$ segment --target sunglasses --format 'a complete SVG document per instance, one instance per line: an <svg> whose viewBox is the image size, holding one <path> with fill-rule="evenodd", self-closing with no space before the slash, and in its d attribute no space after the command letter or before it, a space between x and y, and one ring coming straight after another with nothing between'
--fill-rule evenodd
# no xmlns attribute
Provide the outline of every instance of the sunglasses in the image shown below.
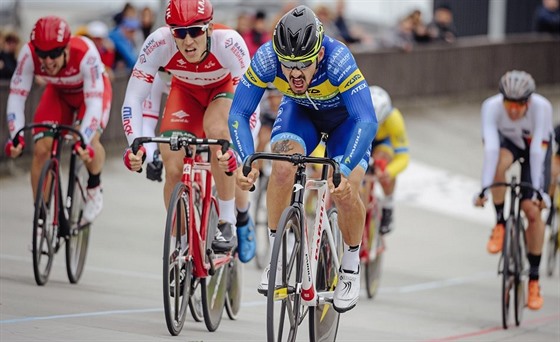
<svg viewBox="0 0 560 342"><path fill-rule="evenodd" d="M504 106L508 109L521 109L527 105L527 101L520 101L504 100Z"/></svg>
<svg viewBox="0 0 560 342"><path fill-rule="evenodd" d="M196 25L185 27L172 27L170 28L172 33L175 38L180 39L185 39L187 35L188 34L191 38L195 38L200 36L206 32L209 26L209 24L204 24L206 25Z"/></svg>
<svg viewBox="0 0 560 342"><path fill-rule="evenodd" d="M39 58L44 59L48 57L52 59L56 59L64 53L66 47L60 47L51 50L45 51L35 48L35 52Z"/></svg>
<svg viewBox="0 0 560 342"><path fill-rule="evenodd" d="M308 68L316 61L316 57L312 59L304 61L290 61L280 60L281 65L286 68L290 69L294 69L303 70Z"/></svg>

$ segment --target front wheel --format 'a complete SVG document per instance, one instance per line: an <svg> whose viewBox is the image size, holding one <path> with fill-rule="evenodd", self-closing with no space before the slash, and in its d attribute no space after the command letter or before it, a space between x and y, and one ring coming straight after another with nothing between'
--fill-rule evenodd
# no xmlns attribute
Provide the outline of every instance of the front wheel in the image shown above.
<svg viewBox="0 0 560 342"><path fill-rule="evenodd" d="M520 219L520 221L517 222L518 226L513 235L512 233L512 250L515 262L515 267L514 284L515 290L514 294L515 308L514 312L515 314L515 320L516 326L519 326L523 317L523 313L526 303L527 281L528 283L526 268L526 250L523 232L525 231Z"/></svg>
<svg viewBox="0 0 560 342"><path fill-rule="evenodd" d="M506 224L502 252L501 268L500 272L502 275L502 295L501 299L502 309L502 325L504 329L507 329L509 325L510 315L510 308L512 289L514 285L514 262L512 252L512 233L515 228L515 223L513 219L507 219Z"/></svg>
<svg viewBox="0 0 560 342"><path fill-rule="evenodd" d="M81 224L82 216L85 203L87 199L86 186L87 172L82 162L76 162L78 163L75 169L71 204L69 222L70 230L66 245L66 268L69 281L73 284L78 283L83 271L86 259L89 241L90 231L91 224Z"/></svg>
<svg viewBox="0 0 560 342"><path fill-rule="evenodd" d="M556 268L558 249L559 249L559 227L560 219L559 217L560 213L557 207L555 202L555 206L551 210L549 214L550 216L547 222L547 227L549 228L550 234L546 244L546 260L547 258L546 267L547 276L551 277L554 273L554 269Z"/></svg>
<svg viewBox="0 0 560 342"><path fill-rule="evenodd" d="M268 282L267 299L267 335L268 341L296 341L297 332L303 316L303 310L301 302L301 297L297 290L301 287L303 270L303 250L300 211L293 207L287 207L280 217L272 252Z"/></svg>
<svg viewBox="0 0 560 342"><path fill-rule="evenodd" d="M171 335L176 336L180 333L183 327L186 316L186 311L189 304L190 293L192 278L192 262L187 261L191 242L188 239L188 232L191 227L189 226L192 221L191 216L195 214L189 204L189 192L183 184L179 183L174 188L168 207L164 240L163 263L163 292L164 310L167 327ZM181 239L181 235L184 235L184 247Z"/></svg>
<svg viewBox="0 0 560 342"><path fill-rule="evenodd" d="M241 305L242 282L243 274L243 267L239 259L236 257L232 258L228 266L229 268L229 278L227 294L226 303L225 307L229 318L232 320L236 319L240 309Z"/></svg>
<svg viewBox="0 0 560 342"><path fill-rule="evenodd" d="M59 187L57 173L58 172L56 164L51 160L46 163L42 169L37 188L33 225L32 245L33 267L35 280L38 285L43 285L47 283L50 274L58 238L58 226L54 224L58 221L58 217L60 210L60 204L58 188Z"/></svg>

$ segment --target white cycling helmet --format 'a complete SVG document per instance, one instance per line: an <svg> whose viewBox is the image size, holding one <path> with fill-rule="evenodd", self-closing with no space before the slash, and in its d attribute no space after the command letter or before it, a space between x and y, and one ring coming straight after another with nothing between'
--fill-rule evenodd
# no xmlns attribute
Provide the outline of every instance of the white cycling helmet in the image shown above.
<svg viewBox="0 0 560 342"><path fill-rule="evenodd" d="M527 101L532 93L534 92L536 87L535 82L531 75L523 71L513 70L506 73L501 77L499 85L499 91L503 96L505 100L518 101Z"/></svg>
<svg viewBox="0 0 560 342"><path fill-rule="evenodd" d="M378 123L381 123L388 117L392 110L392 106L391 99L388 93L382 88L378 86L371 86L369 87L374 107L377 117Z"/></svg>

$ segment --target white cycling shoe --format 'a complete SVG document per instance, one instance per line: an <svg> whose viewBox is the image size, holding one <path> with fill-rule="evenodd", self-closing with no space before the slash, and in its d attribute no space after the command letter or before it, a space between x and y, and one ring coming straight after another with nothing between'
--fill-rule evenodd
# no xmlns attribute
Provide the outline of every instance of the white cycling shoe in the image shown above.
<svg viewBox="0 0 560 342"><path fill-rule="evenodd" d="M84 208L82 216L82 223L89 223L93 222L95 218L99 215L102 210L103 206L103 197L101 185L94 188L87 188L87 201Z"/></svg>
<svg viewBox="0 0 560 342"><path fill-rule="evenodd" d="M270 264L265 267L261 276L261 280L260 283L257 288L257 292L266 295L268 290L269 277L270 269ZM281 285L282 269L281 267L278 267L276 271L276 276L275 283L277 286Z"/></svg>
<svg viewBox="0 0 560 342"><path fill-rule="evenodd" d="M345 270L341 269L339 273L339 278L338 283L335 289L333 299L333 306L336 311L340 313L345 312L354 308L357 303L359 297L360 291L360 269L356 272L349 272Z"/></svg>

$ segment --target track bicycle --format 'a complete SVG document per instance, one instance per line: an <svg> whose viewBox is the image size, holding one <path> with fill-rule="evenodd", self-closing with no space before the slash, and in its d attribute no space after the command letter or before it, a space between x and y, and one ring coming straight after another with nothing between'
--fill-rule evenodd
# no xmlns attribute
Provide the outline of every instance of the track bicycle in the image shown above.
<svg viewBox="0 0 560 342"><path fill-rule="evenodd" d="M560 181L558 181L552 204L553 204L549 211L546 223L546 230L548 230L550 234L546 242L546 269L547 275L551 277L554 273L554 270L558 261L558 257L560 246L560 237L559 233L560 217Z"/></svg>
<svg viewBox="0 0 560 342"><path fill-rule="evenodd" d="M387 161L382 159L376 159L365 174L361 191L364 191L363 195L365 199L366 216L360 251L360 261L365 269L364 276L365 285L368 298L374 298L379 287L382 271L383 252L385 251L385 242L383 237L380 232L382 209L378 198L375 192L375 186L376 178L373 172L375 168L385 169Z"/></svg>
<svg viewBox="0 0 560 342"><path fill-rule="evenodd" d="M75 284L80 280L85 264L88 248L91 224L82 222L83 209L87 200L87 185L88 173L83 162L73 147L70 156L67 188L63 189L63 182L61 169L63 146L68 143L73 146L77 143L85 149L84 138L78 129L68 125L40 123L33 123L25 126L15 133L12 145L17 146L19 142L17 137L24 131L39 128L46 128L51 132L53 139L50 158L42 168L37 185L37 191L35 196L32 239L32 253L34 277L37 285L45 285L48 281L53 262L54 256L65 242L66 256L66 271L70 283Z"/></svg>
<svg viewBox="0 0 560 342"><path fill-rule="evenodd" d="M483 198L488 189L496 187L507 187L509 190L509 212L506 219L503 245L497 273L502 275L501 305L502 307L502 325L504 329L507 329L510 323L510 310L512 293L513 291L515 324L519 326L522 320L523 310L527 303L526 298L528 283L528 262L526 258L527 243L525 233L526 222L521 209L522 190L530 190L535 192L539 201L543 201L540 193L537 189L533 188L532 184L524 182L518 182L516 176L513 175L510 182L496 182L482 189L478 198Z"/></svg>
<svg viewBox="0 0 560 342"><path fill-rule="evenodd" d="M252 163L259 159L265 159L290 162L296 167L293 189L290 204L281 215L275 237L270 265L269 284L266 294L267 298L267 341L296 341L298 327L308 315L310 341L334 341L337 334L340 314L334 310L332 304L334 289L337 285L343 246L342 237L338 227L338 213L335 207L327 210L327 164L333 168L333 181L336 187L340 184L341 176L338 163L332 159L307 156L299 154L288 155L262 152L252 154L244 163L243 172L246 176L250 172ZM318 191L318 198L313 228L308 230L304 207L304 191ZM321 179L306 179L306 163L325 164Z"/></svg>
<svg viewBox="0 0 560 342"><path fill-rule="evenodd" d="M180 333L184 325L187 307L189 306L194 319L200 321L200 309L192 296L199 291L201 295L202 312L205 325L209 331L214 331L219 327L228 296L228 287L231 269L236 269L238 260L232 252L215 254L211 247L217 229L219 216L217 200L212 192L213 182L210 164L210 145L220 145L223 153L229 149L229 141L221 139L202 139L186 136L174 136L170 137L139 137L133 141L132 150L135 154L143 143L167 143L172 151L184 150L182 180L175 185L168 206L164 239L163 264L163 290L164 310L168 331L175 336ZM240 298L231 298L235 303L239 303ZM236 291L235 295L240 296L242 291Z"/></svg>

